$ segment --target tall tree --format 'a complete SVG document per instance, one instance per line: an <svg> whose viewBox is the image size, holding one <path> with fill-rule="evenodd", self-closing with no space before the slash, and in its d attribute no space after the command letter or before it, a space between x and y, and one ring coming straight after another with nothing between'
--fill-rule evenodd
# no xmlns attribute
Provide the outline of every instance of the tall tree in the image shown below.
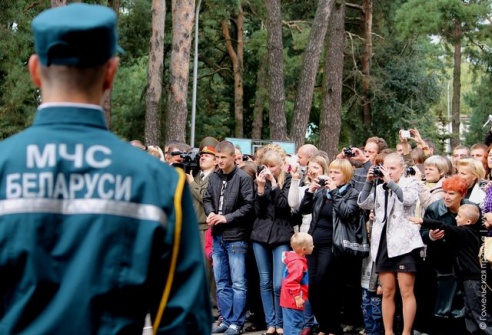
<svg viewBox="0 0 492 335"><path fill-rule="evenodd" d="M322 51L323 42L326 34L329 19L336 0L319 0L314 20L312 25L308 44L304 52L304 57L303 66L297 88L297 92L292 121L291 132L291 138L295 143L297 148L305 143L306 131L313 99L314 86Z"/></svg>
<svg viewBox="0 0 492 335"><path fill-rule="evenodd" d="M322 106L320 118L320 142L319 147L327 152L331 160L338 154L338 145L340 136L341 124L342 90L343 70L345 43L345 1L341 0L336 6L329 24L326 39L326 46L325 67L322 89Z"/></svg>
<svg viewBox="0 0 492 335"><path fill-rule="evenodd" d="M166 7L165 0L152 0L152 32L150 40L150 49L148 69L148 84L146 94L145 134L145 143L156 144L160 144L161 118L161 107L163 76L164 44L165 19Z"/></svg>
<svg viewBox="0 0 492 335"><path fill-rule="evenodd" d="M396 19L399 23L399 26L405 37L414 34L426 35L430 34L439 35L453 50L453 81L452 114L451 123L452 127L451 146L453 147L459 144L461 87L461 63L462 59L461 54L463 41L469 33L474 32L483 20L487 19L491 12L491 2L488 0L480 0L467 3L461 0L436 0L432 1L420 0L410 0L401 6L397 13Z"/></svg>
<svg viewBox="0 0 492 335"><path fill-rule="evenodd" d="M243 79L244 73L244 42L243 31L244 19L242 6L239 0L238 7L238 13L235 21L236 43L236 51L233 45L229 27L229 23L233 20L222 20L222 29L226 44L227 51L232 62L234 78L234 111L235 121L234 136L242 139L244 130L243 125L243 111L244 89Z"/></svg>
<svg viewBox="0 0 492 335"><path fill-rule="evenodd" d="M287 128L285 112L285 98L284 75L284 69L282 31L281 0L265 0L265 4L267 11L267 24L268 40L267 44L268 52L269 104L269 111L270 139L283 140L287 140Z"/></svg>
<svg viewBox="0 0 492 335"><path fill-rule="evenodd" d="M172 0L172 48L169 66L169 78L167 100L167 107L165 119L165 141L176 140L186 143L186 124L188 111L187 108L187 97L189 77L190 57L195 4L194 0Z"/></svg>
<svg viewBox="0 0 492 335"><path fill-rule="evenodd" d="M362 11L362 28L364 43L364 48L361 61L361 66L363 77L362 89L363 109L363 121L366 126L370 126L372 122L371 105L371 95L370 78L371 60L373 51L372 40L372 13L373 9L372 0L363 0Z"/></svg>
<svg viewBox="0 0 492 335"><path fill-rule="evenodd" d="M256 81L255 96L255 100L253 112L253 121L251 139L262 139L263 118L268 89L267 78L267 68L268 64L266 54L264 54L260 59L260 61Z"/></svg>

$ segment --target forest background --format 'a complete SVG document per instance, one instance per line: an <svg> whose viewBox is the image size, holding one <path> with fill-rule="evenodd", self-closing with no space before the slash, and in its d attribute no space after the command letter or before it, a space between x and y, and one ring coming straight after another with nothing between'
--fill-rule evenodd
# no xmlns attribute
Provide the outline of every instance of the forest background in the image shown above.
<svg viewBox="0 0 492 335"><path fill-rule="evenodd" d="M121 57L120 69L113 90L105 97L104 106L110 129L124 140L138 139L163 146L168 140L180 140L194 145L205 136L294 141L297 146L312 142L333 157L343 146L362 146L366 138L375 135L385 138L391 147L396 147L399 130L416 127L425 138L434 139L440 153L446 152L445 142L449 140L451 145L480 143L489 127L482 127L492 112L492 0L354 0L350 2L342 0L95 0L86 2L110 6L118 13L120 42L125 52ZM0 139L17 133L31 124L36 107L40 102L39 91L30 83L26 63L34 50L30 25L32 18L46 8L82 1L56 0L0 0ZM197 40L195 36L196 12L199 19ZM198 67L194 70L195 42L198 50L196 54Z"/></svg>

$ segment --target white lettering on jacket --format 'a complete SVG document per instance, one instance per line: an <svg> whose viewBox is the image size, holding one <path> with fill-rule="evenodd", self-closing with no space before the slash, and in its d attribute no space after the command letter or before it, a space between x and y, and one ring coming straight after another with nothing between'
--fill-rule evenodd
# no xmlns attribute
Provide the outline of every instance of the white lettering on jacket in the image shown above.
<svg viewBox="0 0 492 335"><path fill-rule="evenodd" d="M77 144L70 146L66 144L58 144L50 143L41 147L35 144L28 145L26 151L26 168L32 170L28 172L6 174L6 198L48 198L63 199L96 198L121 201L131 201L131 193L132 177L102 171L93 173L71 173L44 171L39 170L53 168L57 166L78 169L89 167L93 169L103 169L113 164L110 156L112 152L110 148L102 145L92 145L87 147L82 144Z"/></svg>

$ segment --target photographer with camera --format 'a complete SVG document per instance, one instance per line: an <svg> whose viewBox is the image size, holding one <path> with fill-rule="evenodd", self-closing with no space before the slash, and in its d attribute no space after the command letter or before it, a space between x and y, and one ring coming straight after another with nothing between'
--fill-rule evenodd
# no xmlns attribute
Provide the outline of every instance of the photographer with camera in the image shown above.
<svg viewBox="0 0 492 335"><path fill-rule="evenodd" d="M176 141L169 141L165 146L165 159L166 161L169 165L181 167L183 162L183 158L182 155L187 152L191 149L191 147L185 143Z"/></svg>
<svg viewBox="0 0 492 335"><path fill-rule="evenodd" d="M401 293L403 310L403 335L411 335L416 309L416 302L414 291L415 274L417 270L418 256L419 249L424 246L418 228L407 218L414 215L418 197L418 183L416 179L404 177L405 165L402 156L397 153L392 153L385 156L383 166L369 168L367 180L357 202L362 209L374 210L375 218L371 232L371 257L376 261L376 271L379 275L383 291L383 299L382 303L383 321L386 332L392 332L395 312L395 296L397 282ZM377 179L382 179L384 183L378 186L373 191L373 181Z"/></svg>
<svg viewBox="0 0 492 335"><path fill-rule="evenodd" d="M348 159L360 166L355 169L351 184L356 190L360 192L364 185L369 168L374 165L374 161L377 154L378 154L383 150L387 148L387 143L383 138L377 137L371 137L366 140L365 146L363 150L355 147L347 148L343 148L342 152L337 157L337 159Z"/></svg>
<svg viewBox="0 0 492 335"><path fill-rule="evenodd" d="M319 324L320 334L342 334L341 319L342 304L338 303L347 298L345 282L350 282L358 279L360 275L360 264L354 264L354 258L350 259L345 255L334 255L333 250L333 243L334 227L338 224L352 224L359 221L359 208L357 204L358 192L349 184L353 174L353 168L349 161L344 159L338 159L329 164L328 175L320 175L312 181L303 198L300 207L300 211L303 215L312 214L312 219L308 233L312 235L315 247L312 254L307 257L309 273L309 298L315 316ZM358 307L360 314L360 303Z"/></svg>

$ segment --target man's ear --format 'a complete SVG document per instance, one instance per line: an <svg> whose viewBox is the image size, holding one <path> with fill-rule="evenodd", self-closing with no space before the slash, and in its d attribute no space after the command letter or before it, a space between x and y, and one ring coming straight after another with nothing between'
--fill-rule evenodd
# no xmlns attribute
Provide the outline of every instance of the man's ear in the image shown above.
<svg viewBox="0 0 492 335"><path fill-rule="evenodd" d="M106 67L103 84L103 90L105 91L111 88L115 78L119 64L119 57L113 57L107 62Z"/></svg>
<svg viewBox="0 0 492 335"><path fill-rule="evenodd" d="M38 87L41 88L41 82L42 84L40 73L40 64L38 56L35 54L30 57L28 64L29 71L32 82Z"/></svg>

